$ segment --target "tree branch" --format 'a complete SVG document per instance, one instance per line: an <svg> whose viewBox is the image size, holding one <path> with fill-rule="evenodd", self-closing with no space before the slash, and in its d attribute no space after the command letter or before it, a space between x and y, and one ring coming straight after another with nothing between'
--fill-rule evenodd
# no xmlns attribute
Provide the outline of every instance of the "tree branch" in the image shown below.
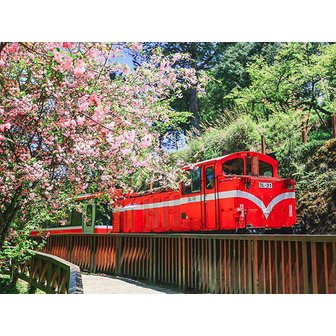
<svg viewBox="0 0 336 336"><path fill-rule="evenodd" d="M2 51L8 43L9 42L0 42L0 55Z"/></svg>

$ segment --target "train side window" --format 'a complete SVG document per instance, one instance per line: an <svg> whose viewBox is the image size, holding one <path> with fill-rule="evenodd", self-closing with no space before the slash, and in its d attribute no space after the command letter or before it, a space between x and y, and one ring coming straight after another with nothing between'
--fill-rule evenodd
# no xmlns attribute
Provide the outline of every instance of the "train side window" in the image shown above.
<svg viewBox="0 0 336 336"><path fill-rule="evenodd" d="M259 162L259 172L260 176L265 176L272 177L273 175L273 166L261 160Z"/></svg>
<svg viewBox="0 0 336 336"><path fill-rule="evenodd" d="M198 168L192 171L191 187L191 191L194 193L195 192L199 192L201 189L201 169L199 166Z"/></svg>
<svg viewBox="0 0 336 336"><path fill-rule="evenodd" d="M228 175L244 175L244 160L240 158L236 158L225 162L222 164L223 174Z"/></svg>
<svg viewBox="0 0 336 336"><path fill-rule="evenodd" d="M72 209L71 216L71 224L69 225L74 226L82 226L82 213L79 212L74 209Z"/></svg>
<svg viewBox="0 0 336 336"><path fill-rule="evenodd" d="M206 180L206 189L212 189L214 186L215 175L214 174L214 167L207 167L206 170L205 174Z"/></svg>
<svg viewBox="0 0 336 336"><path fill-rule="evenodd" d="M95 225L111 225L111 223L112 211L108 205L108 204L103 203L105 204L98 204L96 208L96 212Z"/></svg>
<svg viewBox="0 0 336 336"><path fill-rule="evenodd" d="M201 189L201 168L199 167L194 170L187 171L187 175L188 181L186 182L182 182L182 194L187 194L199 192Z"/></svg>
<svg viewBox="0 0 336 336"><path fill-rule="evenodd" d="M184 182L183 180L182 184L182 194L187 194L191 193L191 171L189 170L184 173L187 179L188 180Z"/></svg>
<svg viewBox="0 0 336 336"><path fill-rule="evenodd" d="M91 226L92 224L93 208L92 204L88 204L87 206L87 210L86 215L87 216L86 220L86 224L87 226Z"/></svg>

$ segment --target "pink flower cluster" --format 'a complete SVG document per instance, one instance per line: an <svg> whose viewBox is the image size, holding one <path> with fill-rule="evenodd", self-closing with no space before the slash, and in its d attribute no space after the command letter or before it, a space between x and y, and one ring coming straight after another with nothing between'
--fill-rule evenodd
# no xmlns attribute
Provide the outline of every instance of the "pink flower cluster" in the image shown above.
<svg viewBox="0 0 336 336"><path fill-rule="evenodd" d="M78 194L90 190L115 191L117 184L126 187L124 181L140 167L156 172L161 170L159 162L165 159L158 145L158 135L150 126L165 119L169 113L169 106L163 102L173 93L179 94L183 88L193 82L193 74L181 68L173 68L172 65L183 56L165 57L161 55L154 55L145 63L134 70L114 62L113 57L120 54L125 45L106 43L8 43L0 54L0 65L2 77L0 85L0 212L4 212L16 203L26 214L40 207L50 207L50 211L56 211ZM141 44L132 44L128 46L135 52L141 51ZM111 71L121 73L120 79L111 80L110 75Z"/></svg>

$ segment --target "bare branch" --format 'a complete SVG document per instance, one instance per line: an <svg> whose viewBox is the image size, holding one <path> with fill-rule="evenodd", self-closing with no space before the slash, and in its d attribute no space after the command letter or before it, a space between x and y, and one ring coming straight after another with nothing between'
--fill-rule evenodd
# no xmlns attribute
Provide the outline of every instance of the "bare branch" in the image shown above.
<svg viewBox="0 0 336 336"><path fill-rule="evenodd" d="M9 42L0 42L0 54L2 51L8 43Z"/></svg>

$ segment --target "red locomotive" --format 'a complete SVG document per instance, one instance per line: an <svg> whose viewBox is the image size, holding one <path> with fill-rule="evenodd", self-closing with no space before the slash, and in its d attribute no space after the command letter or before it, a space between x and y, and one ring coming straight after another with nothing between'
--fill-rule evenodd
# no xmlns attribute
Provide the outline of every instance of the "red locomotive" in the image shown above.
<svg viewBox="0 0 336 336"><path fill-rule="evenodd" d="M79 201L87 201L86 214L81 214L73 210L69 226L48 228L49 234L90 233L121 233L180 232L257 232L293 228L296 223L295 185L292 179L278 177L278 166L277 161L269 156L255 152L238 152L198 163L192 167L185 167L186 172L189 176L189 183L180 183L180 190L148 191L140 194L134 193L120 196L110 215L111 221L95 207L95 195L82 196Z"/></svg>

